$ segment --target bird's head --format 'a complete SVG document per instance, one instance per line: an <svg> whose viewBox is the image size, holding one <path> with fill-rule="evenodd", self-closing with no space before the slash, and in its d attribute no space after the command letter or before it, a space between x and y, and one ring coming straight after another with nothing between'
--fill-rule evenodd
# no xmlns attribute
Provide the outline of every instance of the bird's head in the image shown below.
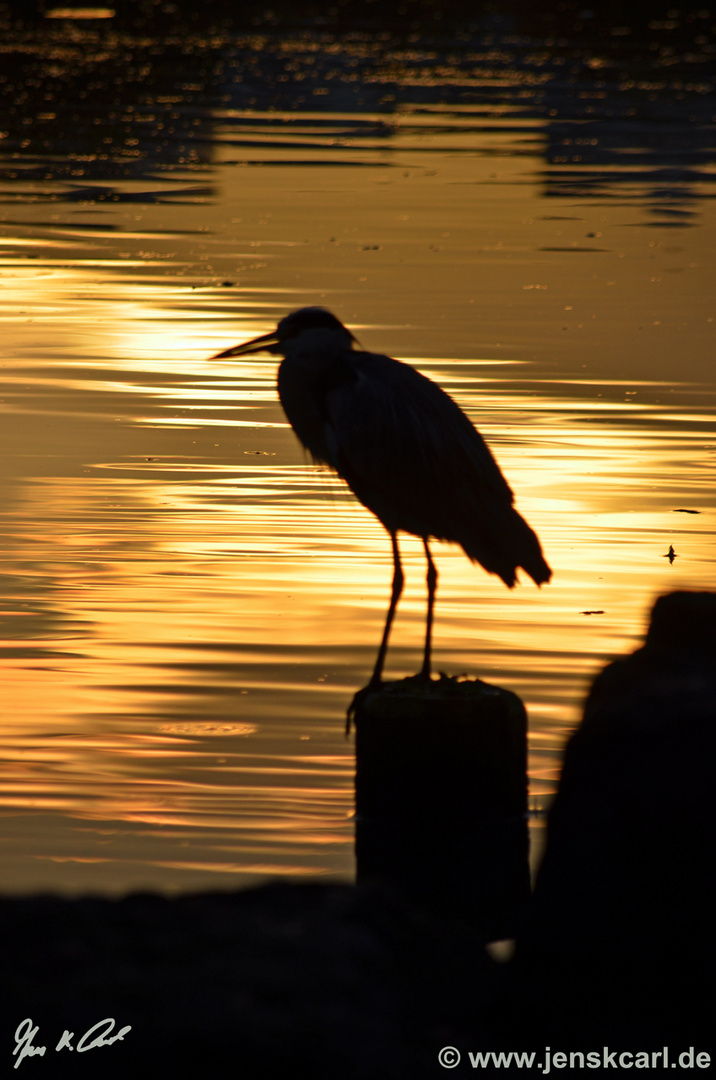
<svg viewBox="0 0 716 1080"><path fill-rule="evenodd" d="M351 348L355 339L352 333L330 312L325 308L315 306L298 309L280 320L275 330L265 335L255 338L217 354L211 359L220 359L262 352L285 356L290 353L318 351L342 351Z"/></svg>

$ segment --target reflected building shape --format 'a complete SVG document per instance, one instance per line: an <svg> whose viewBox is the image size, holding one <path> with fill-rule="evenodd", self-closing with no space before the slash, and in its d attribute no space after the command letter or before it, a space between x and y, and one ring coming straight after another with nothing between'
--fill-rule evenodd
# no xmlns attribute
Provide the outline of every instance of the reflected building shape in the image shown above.
<svg viewBox="0 0 716 1080"><path fill-rule="evenodd" d="M62 179L71 184L148 178L172 168L200 169L215 160L217 142L226 141L247 153L243 164L257 163L252 152L264 147L263 164L275 164L271 154L293 129L292 149L306 149L306 163L326 158L331 149L380 142L386 151L397 149L395 136L414 125L415 135L439 113L442 130L448 122L468 140L459 152L472 152L468 137L523 132L527 138L510 152L520 155L539 124L546 194L607 197L614 180L638 184L649 207L687 221L697 186L713 182L714 145L711 101L713 90L707 11L682 20L643 21L641 47L649 62L628 46L636 39L611 35L594 12L587 12L572 43L551 39L532 11L483 15L448 46L426 37L399 46L389 35L329 37L302 33L279 31L272 17L260 28L246 9L247 27L240 33L231 21L240 19L236 4L216 5L154 4L116 4L115 19L40 19L12 51L12 29L7 27L0 102L1 135L0 178L39 181ZM25 20L48 9L22 1L20 13Z"/></svg>

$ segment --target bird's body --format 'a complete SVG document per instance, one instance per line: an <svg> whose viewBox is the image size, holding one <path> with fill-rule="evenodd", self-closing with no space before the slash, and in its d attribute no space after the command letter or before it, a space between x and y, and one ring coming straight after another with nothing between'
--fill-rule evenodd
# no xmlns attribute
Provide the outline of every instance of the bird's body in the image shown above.
<svg viewBox="0 0 716 1080"><path fill-rule="evenodd" d="M429 675L432 608L437 577L427 543L431 537L460 544L469 558L513 587L519 566L538 584L548 581L552 573L543 556L538 537L514 508L514 497L485 441L456 403L439 386L408 365L389 357L353 348L355 338L331 313L321 308L303 308L281 320L275 332L218 354L221 358L265 350L283 355L278 376L278 391L285 413L296 435L315 460L331 467L344 479L360 501L375 514L391 535L395 565L391 605L372 682L380 682L390 626L403 582L396 537L400 530L423 538L428 563L428 627L423 673Z"/></svg>

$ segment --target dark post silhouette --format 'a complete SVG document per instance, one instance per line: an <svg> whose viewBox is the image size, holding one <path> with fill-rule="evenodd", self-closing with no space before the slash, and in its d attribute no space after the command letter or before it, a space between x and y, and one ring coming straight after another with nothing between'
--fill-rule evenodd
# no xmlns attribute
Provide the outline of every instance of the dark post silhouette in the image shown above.
<svg viewBox="0 0 716 1080"><path fill-rule="evenodd" d="M356 850L358 883L379 882L434 915L467 921L488 941L513 936L529 895L526 754L526 713L516 694L480 681L460 681L445 677L426 683L414 677L388 684L360 699L356 714Z"/></svg>
<svg viewBox="0 0 716 1080"><path fill-rule="evenodd" d="M596 679L587 700L583 722L567 747L558 793L549 818L546 853L538 875L529 928L518 943L517 961L527 981L525 1016L535 1025L534 1037L577 1046L591 1032L600 1031L605 1042L663 1047L665 1041L688 1048L700 1034L713 1030L716 959L716 819L713 805L716 775L716 593L678 592L657 599L644 647L606 667Z"/></svg>

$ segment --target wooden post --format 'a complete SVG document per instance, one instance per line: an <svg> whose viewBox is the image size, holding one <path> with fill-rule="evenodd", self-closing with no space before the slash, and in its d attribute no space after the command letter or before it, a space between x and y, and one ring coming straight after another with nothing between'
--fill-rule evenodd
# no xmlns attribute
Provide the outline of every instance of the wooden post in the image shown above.
<svg viewBox="0 0 716 1080"><path fill-rule="evenodd" d="M526 752L526 714L521 700L513 693L480 681L442 677L429 683L413 678L386 684L360 701L356 713L356 850L358 883L381 882L432 914L469 922L486 941L513 936L529 894Z"/></svg>

